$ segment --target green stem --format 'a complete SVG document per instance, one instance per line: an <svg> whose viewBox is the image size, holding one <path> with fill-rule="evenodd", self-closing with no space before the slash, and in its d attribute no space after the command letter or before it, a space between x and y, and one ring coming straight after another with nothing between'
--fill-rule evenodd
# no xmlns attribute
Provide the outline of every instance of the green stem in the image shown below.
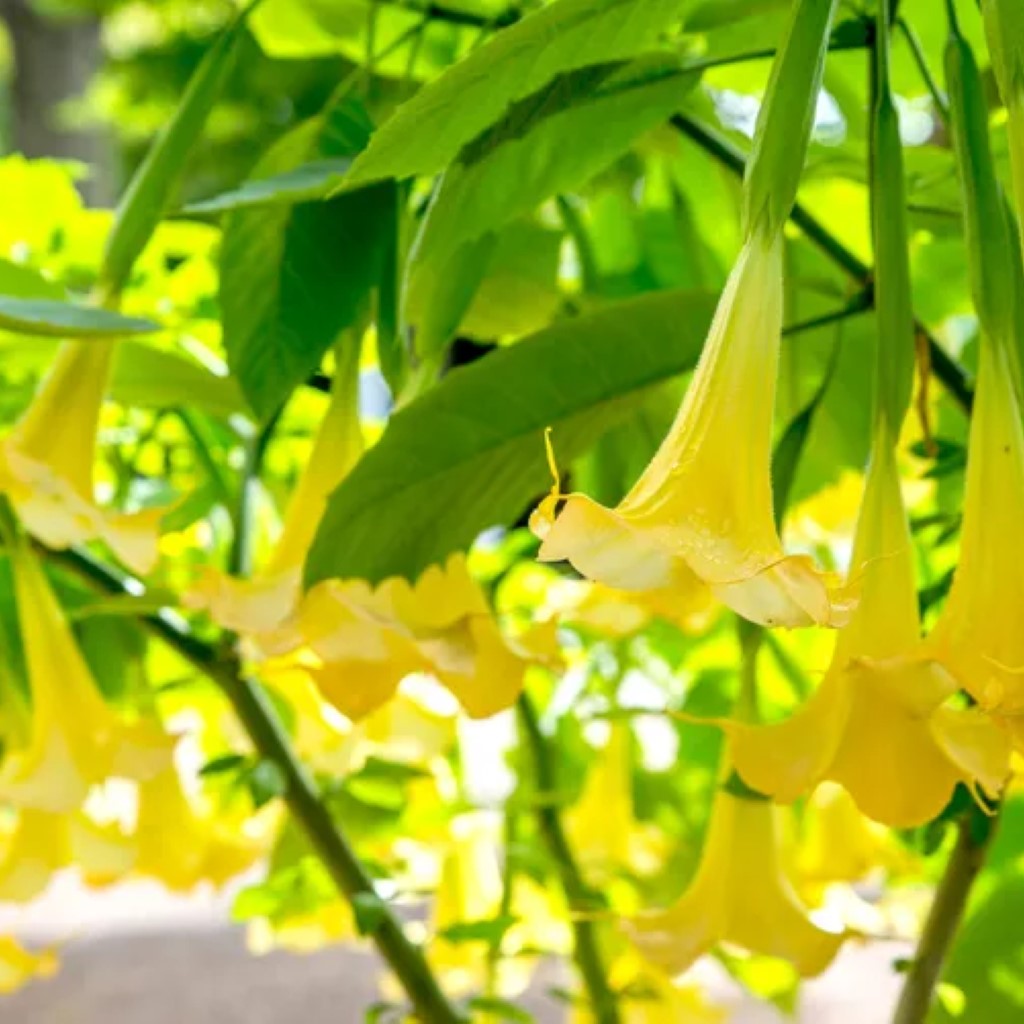
<svg viewBox="0 0 1024 1024"><path fill-rule="evenodd" d="M229 556L228 570L234 575L246 577L251 574L254 500L260 485L260 476L265 455L280 416L280 410L251 438L248 444L234 511L232 547Z"/></svg>
<svg viewBox="0 0 1024 1024"><path fill-rule="evenodd" d="M923 48L917 33L905 18L899 17L892 22L904 37L920 75L931 97L937 112L944 123L948 124L949 114L949 108L947 99L929 65Z"/></svg>
<svg viewBox="0 0 1024 1024"><path fill-rule="evenodd" d="M602 902L586 884L565 833L558 810L552 802L557 789L557 778L554 764L535 709L529 697L525 693L519 698L518 711L535 772L538 802L536 813L539 827L550 854L556 865L568 906L573 917L574 954L596 1024L619 1024L621 1019L616 997L608 982L599 943L597 928L591 916Z"/></svg>
<svg viewBox="0 0 1024 1024"><path fill-rule="evenodd" d="M342 829L325 805L315 780L296 755L275 709L257 683L244 675L237 657L232 651L203 642L193 634L185 620L166 610L140 618L145 627L197 670L215 682L231 704L261 757L277 766L287 785L283 798L291 814L317 852L340 892L350 901L376 897L375 888ZM370 937L401 984L423 1024L466 1024L466 1019L451 1004L438 985L421 950L407 938L398 917L382 902L378 919ZM109 594L142 593L142 585L129 577L121 576L90 555L77 550L57 551L39 548L49 558L62 565L99 590Z"/></svg>
<svg viewBox="0 0 1024 1024"><path fill-rule="evenodd" d="M925 1024L934 998L934 991L953 941L964 915L971 890L983 866L998 824L998 819L984 821L986 826L982 835L977 835L978 811L960 818L956 843L935 896L921 936L916 954L910 966L893 1019L893 1024Z"/></svg>
<svg viewBox="0 0 1024 1024"><path fill-rule="evenodd" d="M873 276L871 268L833 236L806 208L796 203L789 219L801 229L805 236L833 261L838 267L863 286L870 286ZM729 141L713 129L687 114L677 114L671 120L672 125L740 178L745 174L746 159L742 152ZM972 403L972 392L963 371L938 344L925 326L917 321L916 327L928 340L932 372L965 411L969 411Z"/></svg>
<svg viewBox="0 0 1024 1024"><path fill-rule="evenodd" d="M821 315L787 325L783 329L783 335L789 337L802 333L838 323L867 311L871 309L873 304L873 293L871 288L864 288L858 293L843 307Z"/></svg>

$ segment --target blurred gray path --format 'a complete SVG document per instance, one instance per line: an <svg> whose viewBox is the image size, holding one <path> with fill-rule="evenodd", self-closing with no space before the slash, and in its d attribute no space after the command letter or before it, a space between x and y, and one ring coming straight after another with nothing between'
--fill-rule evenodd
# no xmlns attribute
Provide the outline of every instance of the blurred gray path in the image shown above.
<svg viewBox="0 0 1024 1024"><path fill-rule="evenodd" d="M281 1024L362 1024L364 1009L378 999L376 960L368 955L335 949L301 957L280 953L255 958L246 951L243 932L226 924L223 908L216 899L173 900L147 887L89 897L61 887L19 922L0 909L0 931L13 924L34 940L79 934L64 950L59 976L0 1000L0 1024ZM803 1024L887 1024L898 983L890 968L891 960L907 951L896 945L849 948L824 976L807 985L797 1020ZM731 1008L734 1024L782 1024L784 1018L772 1009L744 999L708 965L703 973L714 998ZM562 1009L544 993L547 986L561 982L553 966L540 975L535 993L522 1002L544 1024L562 1024Z"/></svg>

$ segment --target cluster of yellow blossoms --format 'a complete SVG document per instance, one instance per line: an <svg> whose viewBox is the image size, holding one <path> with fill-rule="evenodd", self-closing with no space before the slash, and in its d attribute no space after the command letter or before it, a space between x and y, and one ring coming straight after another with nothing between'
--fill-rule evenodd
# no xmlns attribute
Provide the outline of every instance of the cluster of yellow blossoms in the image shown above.
<svg viewBox="0 0 1024 1024"><path fill-rule="evenodd" d="M802 975L816 975L831 962L847 935L812 922L788 872L778 806L807 798L823 830L846 829L848 865L803 866L804 878L859 877L881 843L869 821L903 829L933 821L962 783L984 804L1000 797L1014 750L1024 753L1024 640L1010 588L1024 588L1024 437L1017 370L1006 338L983 337L972 424L959 564L946 605L925 637L918 607L913 550L895 448L901 425L877 413L847 579L783 548L772 508L771 447L783 312L784 232L778 224L755 218L722 297L677 419L645 472L615 509L555 485L531 518L543 562L568 561L593 585L574 608L508 636L461 553L412 580L327 580L302 593L300 575L329 496L364 451L357 400L360 346L349 338L336 349L334 390L274 549L248 580L205 569L193 582L184 602L237 636L247 667L299 712L295 743L313 767L344 775L374 751L426 734L413 760L431 764L425 786L444 788L443 756L454 740L454 714L436 714L410 695L409 681L430 677L472 718L484 719L515 705L531 667L559 668L559 621L585 622L612 634L638 629L654 614L692 623L715 600L760 628L833 628L835 648L821 683L801 708L781 722L757 722L747 701L732 718L703 719L727 736L727 755L698 866L686 891L666 910L631 908L619 933L613 983L625 989L639 978L655 991L657 1010L641 1005L630 1021L713 1020L717 1013L673 979L722 942L787 961ZM95 885L140 873L176 889L233 878L267 852L267 828L248 836L214 815L175 754L184 744L164 720L159 699L130 709L104 697L35 550L101 541L131 571L146 576L158 561L161 511L112 512L95 498L96 433L118 344L92 341L64 343L29 409L0 445L0 486L22 526L3 523L24 654L24 684L3 687L0 779L0 900L25 901L39 894L56 871L73 864ZM477 991L493 966L490 956L450 938L458 926L504 914L517 920L498 942L501 950L530 964L533 948L568 949L565 907L527 881L509 898L499 876L492 820L466 812L429 836L441 850L428 871L435 891L429 959L456 993ZM628 729L616 723L568 824L589 875L609 881L609 865L664 866L662 852L634 819ZM354 939L354 921L339 902L271 926L259 943L304 948L327 939ZM53 970L53 953L32 954L4 939L0 943L0 992ZM97 812L97 798L114 778L133 787L130 821ZM524 976L499 979L500 991L520 990Z"/></svg>

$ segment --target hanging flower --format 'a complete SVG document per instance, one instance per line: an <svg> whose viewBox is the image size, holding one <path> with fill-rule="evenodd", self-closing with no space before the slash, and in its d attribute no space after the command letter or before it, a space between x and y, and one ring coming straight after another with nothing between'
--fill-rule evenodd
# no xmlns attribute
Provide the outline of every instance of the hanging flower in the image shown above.
<svg viewBox="0 0 1024 1024"><path fill-rule="evenodd" d="M145 575L155 566L158 556L159 523L166 510L156 508L126 515L101 508L95 501L93 475L99 418L116 350L116 342L91 340L63 342L34 400L8 436L0 444L0 490L9 497L26 529L48 547L60 549L95 539L101 540L134 572Z"/></svg>
<svg viewBox="0 0 1024 1024"><path fill-rule="evenodd" d="M540 558L545 561L569 560L585 577L624 590L689 591L692 574L705 581L720 600L751 621L773 626L842 625L853 601L835 579L819 571L808 556L784 554L773 517L770 471L772 428L783 304L783 240L780 233L767 237L756 230L742 251L723 294L694 377L670 433L635 486L614 510L604 507L582 494L561 495L558 484L533 514L531 526L542 542Z"/></svg>
<svg viewBox="0 0 1024 1024"><path fill-rule="evenodd" d="M722 788L716 796L702 858L694 879L682 897L669 909L633 919L627 927L632 939L645 958L674 978L685 971L700 957L721 942L731 943L753 952L790 961L802 976L815 976L825 969L835 956L845 936L824 931L811 922L780 868L775 807L767 800L736 795Z"/></svg>
<svg viewBox="0 0 1024 1024"><path fill-rule="evenodd" d="M796 862L799 876L807 886L820 887L839 882L857 883L879 868L898 870L910 868L914 860L890 830L866 817L859 809L849 792L836 783L826 782L818 786L807 801Z"/></svg>
<svg viewBox="0 0 1024 1024"><path fill-rule="evenodd" d="M31 981L52 977L58 969L58 963L55 953L51 950L32 952L26 949L10 936L0 936L0 996L13 993Z"/></svg>
<svg viewBox="0 0 1024 1024"><path fill-rule="evenodd" d="M81 807L91 786L113 776L144 779L159 770L169 760L172 741L156 723L144 720L128 723L105 702L35 556L23 545L12 553L16 597L31 693L31 712L24 742L7 750L0 768L0 799L18 806L52 812L73 811Z"/></svg>
<svg viewBox="0 0 1024 1024"><path fill-rule="evenodd" d="M1010 359L1004 348L984 339L972 415L960 555L951 591L927 645L931 654L952 672L956 684L964 687L984 709L999 716L1010 729L1018 746L1024 746L1024 631L1020 627L1019 610L1024 604L1024 430Z"/></svg>
<svg viewBox="0 0 1024 1024"><path fill-rule="evenodd" d="M0 843L0 900L21 903L29 902L44 891L57 873L65 869L76 868L86 883L93 886L107 885L123 877L130 869L133 857L132 845L116 826L101 826L82 813L52 813L34 810L19 811L11 829Z"/></svg>
<svg viewBox="0 0 1024 1024"><path fill-rule="evenodd" d="M636 818L632 789L631 728L626 721L612 721L607 742L594 756L588 771L580 798L566 815L566 824L573 849L577 851L584 875L598 883L607 883L626 870L649 874L661 864L664 852L654 829L644 827ZM615 822L615 828L609 828L609 822Z"/></svg>
<svg viewBox="0 0 1024 1024"><path fill-rule="evenodd" d="M171 890L187 892L203 882L220 886L243 872L257 860L261 852L258 845L232 830L212 813L203 811L185 792L178 771L171 765L140 784L137 820L133 837L136 873L157 879Z"/></svg>
<svg viewBox="0 0 1024 1024"><path fill-rule="evenodd" d="M191 608L207 610L219 626L256 638L279 627L293 611L300 596L302 568L324 512L330 494L348 474L362 456L364 445L359 416L359 346L338 348L338 359L329 405L317 432L311 453L288 504L281 533L267 562L252 579L237 579L207 566L186 597L186 602Z"/></svg>
<svg viewBox="0 0 1024 1024"><path fill-rule="evenodd" d="M457 698L470 717L485 718L512 705L519 694L527 661L507 645L481 591L469 573L463 556L456 554L443 566L432 566L414 583L393 577L374 587L361 580L327 580L310 589L299 606L294 624L278 642L280 650L306 648L298 654L327 700L352 720L359 720L391 700L403 678L418 672L432 675Z"/></svg>
<svg viewBox="0 0 1024 1024"><path fill-rule="evenodd" d="M954 678L920 655L920 634L912 549L892 445L880 434L869 466L852 562L861 581L861 601L849 625L840 631L831 664L819 688L802 708L785 721L768 725L728 724L734 740L733 753L736 769L750 787L784 802L792 801L828 778L846 787L866 815L891 826L908 827L931 821L947 804L958 781L996 794L1005 779L1009 751L1005 738L978 710L950 708L946 703L960 688Z"/></svg>

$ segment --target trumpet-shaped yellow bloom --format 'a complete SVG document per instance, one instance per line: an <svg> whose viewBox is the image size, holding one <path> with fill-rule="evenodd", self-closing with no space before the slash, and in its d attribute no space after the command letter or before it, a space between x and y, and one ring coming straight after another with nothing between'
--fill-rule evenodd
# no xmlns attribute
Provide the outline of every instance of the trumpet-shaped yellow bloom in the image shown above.
<svg viewBox="0 0 1024 1024"><path fill-rule="evenodd" d="M215 621L225 628L256 637L279 627L293 611L300 594L302 568L327 504L328 497L360 459L365 446L359 416L358 391L359 372L357 347L353 347L345 360L339 360L328 408L318 429L311 453L288 504L281 533L265 566L252 579L236 579L207 566L186 597L187 603L194 608L207 610Z"/></svg>
<svg viewBox="0 0 1024 1024"><path fill-rule="evenodd" d="M165 510L155 509L128 514L112 512L95 504L93 473L99 417L116 349L116 342L91 340L64 342L30 407L0 445L0 489L8 495L26 529L46 545L58 549L99 538L133 571L142 574L150 572L158 559L159 524Z"/></svg>
<svg viewBox="0 0 1024 1024"><path fill-rule="evenodd" d="M770 472L772 427L783 308L783 239L755 232L742 251L721 299L701 358L672 430L635 486L617 507L611 510L578 493L562 497L557 487L535 512L531 525L543 542L539 556L544 561L568 560L586 577L623 590L690 590L692 574L705 581L717 597L747 619L772 626L841 625L849 615L851 599L837 581L819 571L808 556L784 554L773 518Z"/></svg>
<svg viewBox="0 0 1024 1024"><path fill-rule="evenodd" d="M109 884L124 876L130 870L134 851L126 837L114 826L99 826L81 813L52 813L24 809L18 815L12 831L0 845L0 900L25 903L33 899L45 890L56 873L67 868L77 867L87 884L98 886Z"/></svg>
<svg viewBox="0 0 1024 1024"><path fill-rule="evenodd" d="M126 723L103 699L59 605L34 555L24 546L13 553L16 601L26 658L32 705L26 743L8 750L0 767L0 799L18 806L52 812L73 811L81 806L91 786L110 777L147 778L168 762L172 741L157 724L145 721Z"/></svg>
<svg viewBox="0 0 1024 1024"><path fill-rule="evenodd" d="M509 997L525 990L541 953L565 954L572 946L563 906L553 907L551 895L524 876L514 878L508 913L518 920L502 935L498 960L493 963L491 943L485 940L457 941L446 934L447 930L462 925L491 921L501 913L503 884L498 856L498 821L492 816L478 811L454 818L443 854L430 920L431 937L427 949L428 962L441 979L446 991L459 996L491 987L495 992Z"/></svg>
<svg viewBox="0 0 1024 1024"><path fill-rule="evenodd" d="M237 876L253 864L261 852L256 844L233 832L210 813L203 813L184 791L177 770L171 765L140 785L138 814L134 839L136 854L134 869L137 873L158 879L171 890L188 891L205 882L218 886Z"/></svg>
<svg viewBox="0 0 1024 1024"><path fill-rule="evenodd" d="M445 685L471 717L487 717L512 705L520 691L527 661L512 650L505 641L477 583L471 578L462 555L453 555L444 567L432 566L414 583L392 577L375 588L360 580L326 581L312 588L298 607L295 627L281 646L286 649L305 644L313 656L309 669L325 697L345 715L359 720L383 705L394 695L402 678L416 672L428 673Z"/></svg>
<svg viewBox="0 0 1024 1024"><path fill-rule="evenodd" d="M565 818L572 846L577 851L585 876L597 882L605 882L628 870L644 873L652 872L660 865L662 852L652 830L642 826L636 819L632 790L631 729L626 721L611 722L608 740L600 751L596 753L587 774L582 794Z"/></svg>
<svg viewBox="0 0 1024 1024"><path fill-rule="evenodd" d="M811 922L780 868L776 810L769 801L737 796L723 789L717 794L699 868L689 888L671 908L631 920L628 931L642 956L671 976L679 975L720 942L732 943L747 950L789 961L802 976L814 976L826 968L838 951L845 936L824 931Z"/></svg>
<svg viewBox="0 0 1024 1024"><path fill-rule="evenodd" d="M768 725L732 724L733 755L737 771L751 787L787 803L808 792L824 779L834 780L848 789L865 814L888 825L906 827L930 821L944 808L958 780L996 793L1005 779L1009 749L1003 734L977 711L943 706L959 687L948 674L920 655L919 621L911 543L893 449L880 432L869 468L852 561L862 582L861 601L849 625L840 632L831 665L817 691L802 708L785 721Z"/></svg>
<svg viewBox="0 0 1024 1024"><path fill-rule="evenodd" d="M800 878L809 886L816 887L836 882L858 882L878 868L903 869L912 865L912 859L887 828L867 818L858 808L849 792L837 784L826 782L818 787L808 800L804 817L804 826L797 855L797 867Z"/></svg>
<svg viewBox="0 0 1024 1024"><path fill-rule="evenodd" d="M1005 717L1019 745L1024 737L1024 633L1018 615L1024 603L1024 430L1008 354L994 344L983 343L971 427L960 557L949 597L929 640L929 649L985 709Z"/></svg>
<svg viewBox="0 0 1024 1024"><path fill-rule="evenodd" d="M14 992L32 980L49 978L55 974L58 968L57 957L51 949L38 952L30 952L9 936L0 936L0 995L6 995Z"/></svg>

